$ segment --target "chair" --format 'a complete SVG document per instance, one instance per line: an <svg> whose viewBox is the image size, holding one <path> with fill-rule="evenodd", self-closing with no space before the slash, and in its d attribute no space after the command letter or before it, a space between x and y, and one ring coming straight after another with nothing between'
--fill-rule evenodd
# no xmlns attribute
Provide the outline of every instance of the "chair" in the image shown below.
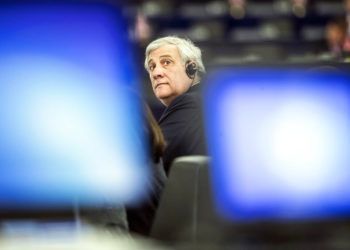
<svg viewBox="0 0 350 250"><path fill-rule="evenodd" d="M213 204L211 186L209 180L209 168L210 158L205 156L187 156L177 158L172 165L168 180L165 185L156 216L151 232L150 237L167 242L189 242L193 243L200 242L215 242L220 240L220 229L224 222L216 213Z"/></svg>

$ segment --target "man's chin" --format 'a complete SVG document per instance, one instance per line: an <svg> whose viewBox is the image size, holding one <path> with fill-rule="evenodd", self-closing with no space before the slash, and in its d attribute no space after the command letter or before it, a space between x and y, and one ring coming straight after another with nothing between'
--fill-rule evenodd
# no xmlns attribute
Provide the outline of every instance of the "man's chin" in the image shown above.
<svg viewBox="0 0 350 250"><path fill-rule="evenodd" d="M158 100L164 104L166 106L168 106L170 103L174 98L172 95L158 95L156 96Z"/></svg>
<svg viewBox="0 0 350 250"><path fill-rule="evenodd" d="M161 100L162 99L166 99L170 97L171 95L172 94L168 91L160 90L158 91L156 91L155 94L157 98Z"/></svg>

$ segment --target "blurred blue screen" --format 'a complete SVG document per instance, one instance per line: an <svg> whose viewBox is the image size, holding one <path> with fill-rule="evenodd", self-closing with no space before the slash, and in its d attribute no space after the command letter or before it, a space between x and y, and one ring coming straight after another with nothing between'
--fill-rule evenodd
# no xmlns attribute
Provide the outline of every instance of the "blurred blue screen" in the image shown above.
<svg viewBox="0 0 350 250"><path fill-rule="evenodd" d="M324 71L266 67L262 68L256 67L237 67L217 69L208 76L204 93L206 122L210 152L213 158L213 171L214 190L218 210L225 216L237 221L253 221L275 219L298 220L312 219L316 220L350 216L350 99L350 80L349 75L338 73L334 70Z"/></svg>
<svg viewBox="0 0 350 250"><path fill-rule="evenodd" d="M137 97L138 81L132 58L132 45L128 42L126 24L118 8L101 4L66 4L12 4L0 5L0 208L60 207L67 207L78 201L80 205L92 205L109 202L126 203L137 199L144 191L144 186L147 180L146 157L144 146L140 101Z"/></svg>

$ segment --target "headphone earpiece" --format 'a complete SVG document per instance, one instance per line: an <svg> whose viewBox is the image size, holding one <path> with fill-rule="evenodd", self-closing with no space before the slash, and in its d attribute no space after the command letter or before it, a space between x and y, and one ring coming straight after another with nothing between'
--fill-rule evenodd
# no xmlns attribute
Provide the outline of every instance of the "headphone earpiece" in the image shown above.
<svg viewBox="0 0 350 250"><path fill-rule="evenodd" d="M196 63L192 62L193 61L189 61L187 62L185 67L187 76L191 79L194 79L197 71L197 67Z"/></svg>

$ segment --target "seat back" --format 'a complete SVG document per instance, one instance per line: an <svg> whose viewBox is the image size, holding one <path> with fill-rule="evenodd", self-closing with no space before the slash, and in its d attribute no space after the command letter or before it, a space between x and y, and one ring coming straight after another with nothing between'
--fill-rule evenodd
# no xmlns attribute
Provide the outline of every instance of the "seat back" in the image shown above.
<svg viewBox="0 0 350 250"><path fill-rule="evenodd" d="M212 195L211 186L209 180L209 167L210 159L205 156L187 156L177 158L172 165L168 180L165 185L156 216L151 232L151 237L160 240L168 242L203 242L208 241L212 242L220 239L220 228L224 223L223 219L217 216L212 200Z"/></svg>

